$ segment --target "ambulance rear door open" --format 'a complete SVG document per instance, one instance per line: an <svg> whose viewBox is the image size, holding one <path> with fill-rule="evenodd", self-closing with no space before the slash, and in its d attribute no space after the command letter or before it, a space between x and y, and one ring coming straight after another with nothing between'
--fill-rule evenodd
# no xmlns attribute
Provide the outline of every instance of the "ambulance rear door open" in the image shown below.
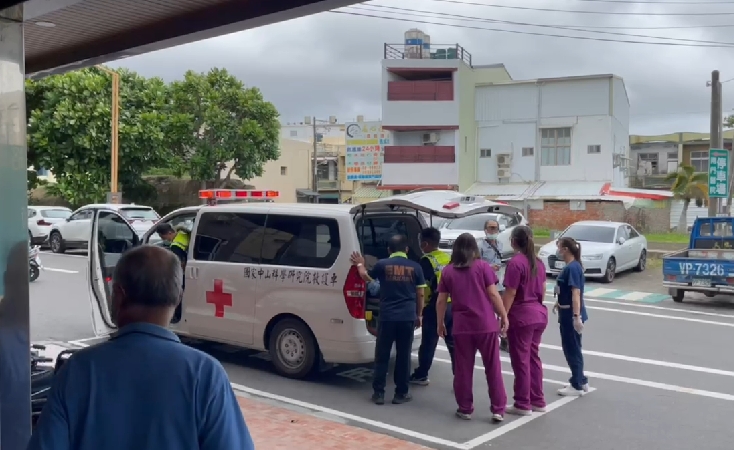
<svg viewBox="0 0 734 450"><path fill-rule="evenodd" d="M140 239L137 233L127 220L119 213L112 210L101 209L95 210L92 218L91 235L88 241L88 264L87 275L94 331L97 336L105 336L114 332L117 328L113 322L111 310L112 276L118 261L122 253L140 244Z"/></svg>

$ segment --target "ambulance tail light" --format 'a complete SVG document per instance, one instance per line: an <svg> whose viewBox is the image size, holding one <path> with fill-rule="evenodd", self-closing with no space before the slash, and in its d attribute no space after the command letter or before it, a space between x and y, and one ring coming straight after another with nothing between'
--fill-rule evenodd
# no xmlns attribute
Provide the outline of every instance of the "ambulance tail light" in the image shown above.
<svg viewBox="0 0 734 450"><path fill-rule="evenodd" d="M343 289L344 298L348 310L351 316L356 319L365 319L366 288L366 284L359 274L359 272L356 266L351 266L347 275Z"/></svg>

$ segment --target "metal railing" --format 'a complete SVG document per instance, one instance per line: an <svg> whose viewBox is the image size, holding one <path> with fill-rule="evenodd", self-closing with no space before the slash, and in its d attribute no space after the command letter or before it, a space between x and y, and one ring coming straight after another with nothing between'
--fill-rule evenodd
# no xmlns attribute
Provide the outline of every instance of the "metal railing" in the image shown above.
<svg viewBox="0 0 734 450"><path fill-rule="evenodd" d="M334 190L338 189L339 180L331 180L317 179L317 189L320 190Z"/></svg>
<svg viewBox="0 0 734 450"><path fill-rule="evenodd" d="M419 45L393 44L384 43L384 59L431 59L454 60L460 60L471 67L472 65L472 58L471 54L458 44L430 44L430 49L425 49Z"/></svg>

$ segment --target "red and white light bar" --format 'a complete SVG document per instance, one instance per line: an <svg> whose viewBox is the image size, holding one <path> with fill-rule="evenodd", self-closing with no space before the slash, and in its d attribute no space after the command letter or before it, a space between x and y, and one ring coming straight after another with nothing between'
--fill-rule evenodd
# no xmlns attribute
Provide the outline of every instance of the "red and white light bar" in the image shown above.
<svg viewBox="0 0 734 450"><path fill-rule="evenodd" d="M199 191L199 198L202 199L271 199L279 197L279 191L263 190L250 190L228 189L208 189Z"/></svg>

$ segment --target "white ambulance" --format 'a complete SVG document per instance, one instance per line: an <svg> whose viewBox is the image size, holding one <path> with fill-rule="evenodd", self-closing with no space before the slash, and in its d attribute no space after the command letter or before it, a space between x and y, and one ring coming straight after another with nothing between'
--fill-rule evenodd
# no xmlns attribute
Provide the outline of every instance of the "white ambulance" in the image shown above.
<svg viewBox="0 0 734 450"><path fill-rule="evenodd" d="M409 258L420 259L419 233L427 224L422 214L450 219L488 212L509 214L517 211L514 207L450 191L426 191L381 199L363 205L333 204L292 204L261 202L223 204L209 201L208 205L182 208L160 219L175 226L186 223L193 228L185 273L186 286L181 307L181 320L171 324L172 331L186 337L269 352L278 372L286 377L301 378L333 364L361 364L373 361L375 348L374 328L379 314L379 301L367 296L366 286L350 262L351 252L358 251L365 255L368 265L388 256L387 243L393 234L404 234L409 240ZM100 210L95 212L89 248L89 279L95 331L100 337L116 331L109 312L110 283L115 264L122 252L132 247L150 242L155 236L153 229L140 238L124 217L114 210ZM202 192L203 197L222 199L272 198L276 193L249 191L215 190ZM110 225L127 224L128 234L120 237L119 228ZM114 235L106 236L106 229L118 229Z"/></svg>

